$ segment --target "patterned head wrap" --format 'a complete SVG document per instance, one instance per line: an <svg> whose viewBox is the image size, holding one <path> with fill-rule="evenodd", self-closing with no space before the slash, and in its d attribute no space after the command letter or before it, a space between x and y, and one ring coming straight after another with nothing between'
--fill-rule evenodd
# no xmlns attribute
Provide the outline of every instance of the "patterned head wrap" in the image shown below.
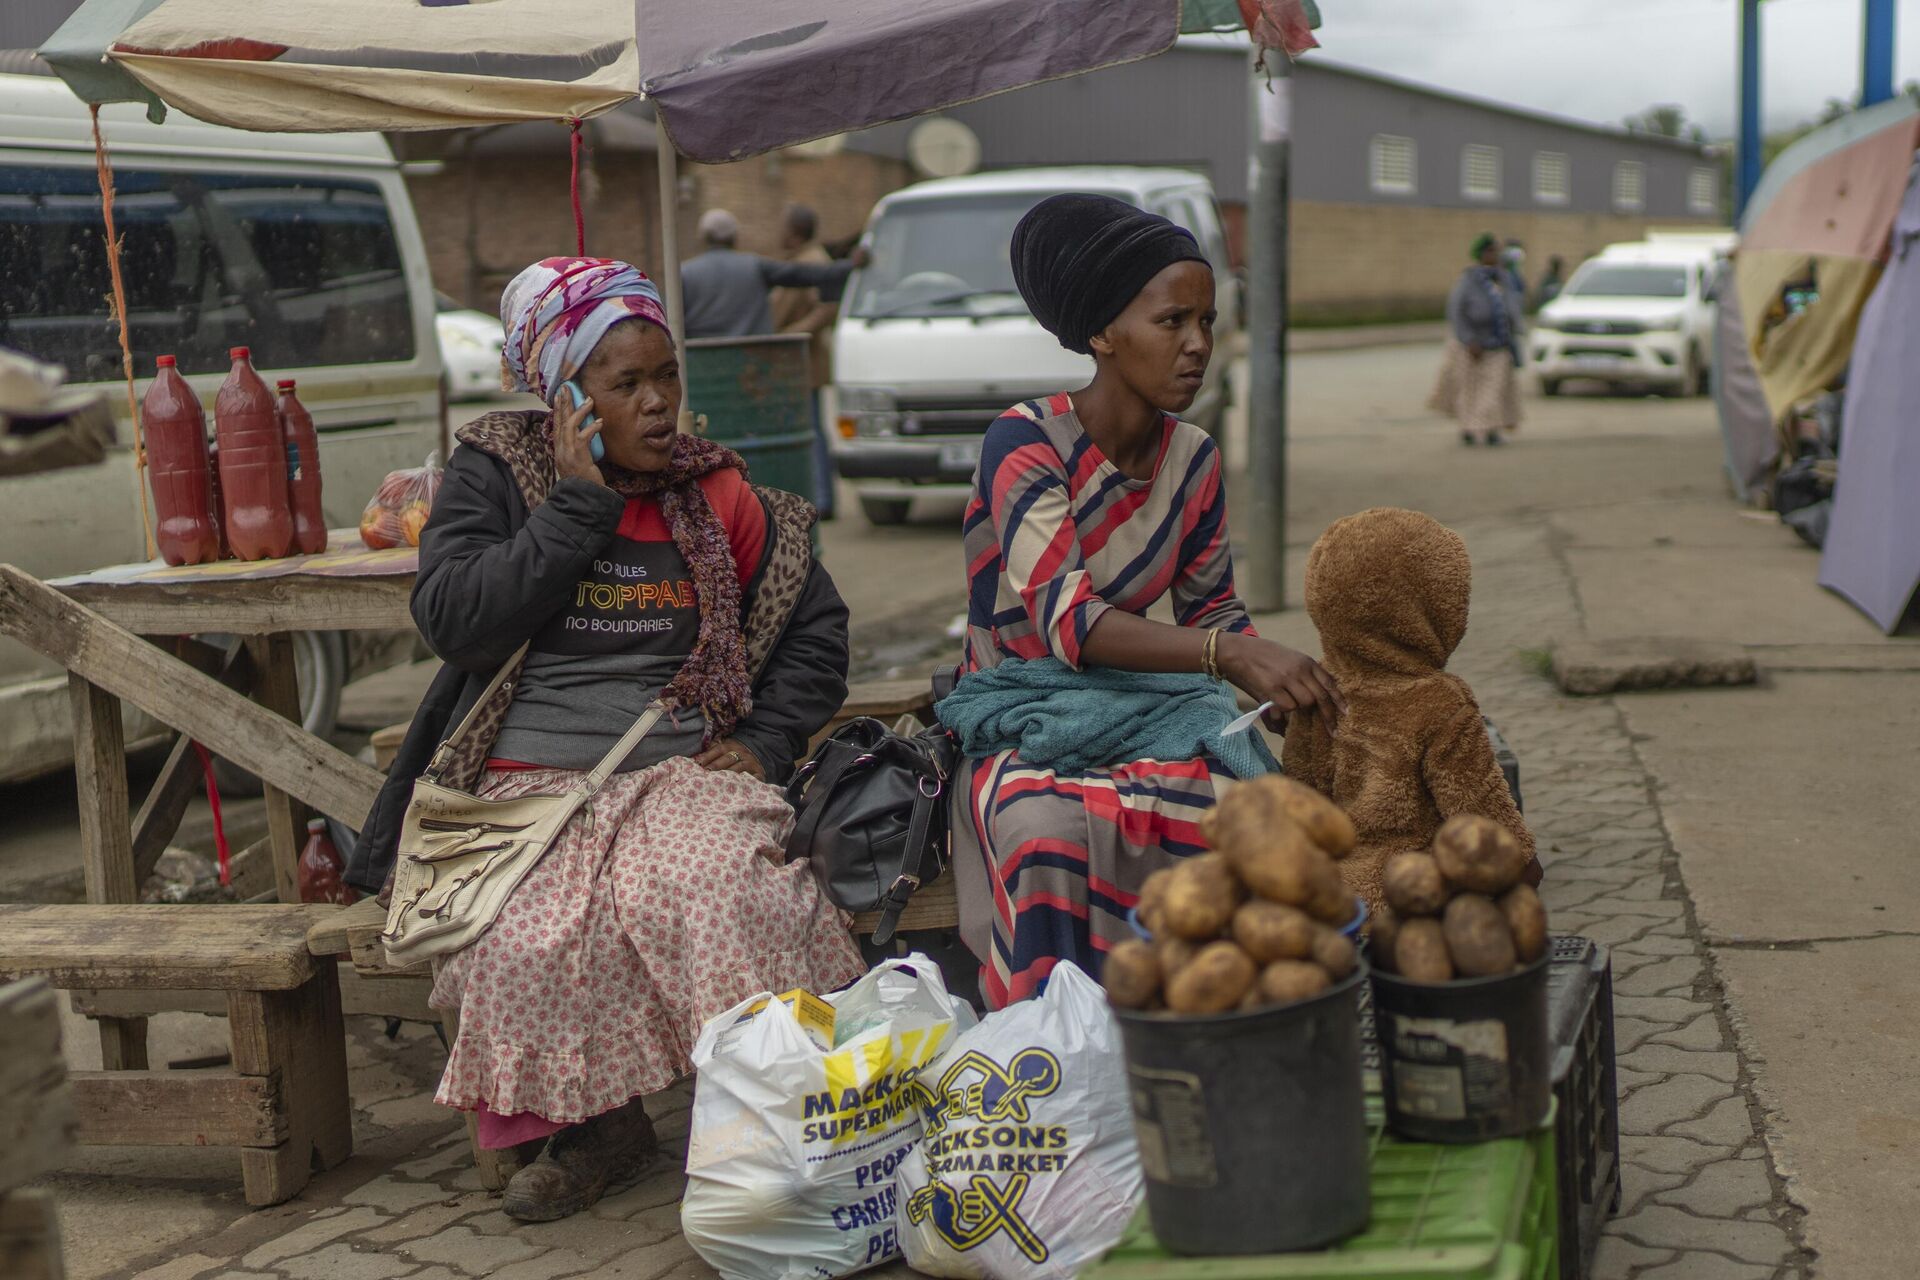
<svg viewBox="0 0 1920 1280"><path fill-rule="evenodd" d="M508 391L530 391L549 404L565 382L575 376L610 327L636 316L669 330L659 292L644 273L623 261L587 257L552 257L529 266L511 280L500 298L505 342L502 354L502 387Z"/></svg>
<svg viewBox="0 0 1920 1280"><path fill-rule="evenodd" d="M1087 355L1091 340L1116 319L1151 280L1169 266L1182 261L1208 262L1190 232L1166 219L1111 197L1069 192L1040 202L1019 221L1009 246L1014 283L1037 321L1068 350Z"/></svg>

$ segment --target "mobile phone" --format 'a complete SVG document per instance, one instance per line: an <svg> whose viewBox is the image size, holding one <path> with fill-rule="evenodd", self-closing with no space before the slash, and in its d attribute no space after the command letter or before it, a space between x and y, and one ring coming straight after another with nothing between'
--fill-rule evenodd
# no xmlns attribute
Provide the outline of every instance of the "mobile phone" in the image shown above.
<svg viewBox="0 0 1920 1280"><path fill-rule="evenodd" d="M568 408L575 408L584 403L587 397L576 381L570 379L562 384L562 390L571 393L573 398ZM600 435L596 434L589 439L590 456L597 462L605 458L605 447ZM580 424L582 430L598 421L597 414L589 413L588 417Z"/></svg>

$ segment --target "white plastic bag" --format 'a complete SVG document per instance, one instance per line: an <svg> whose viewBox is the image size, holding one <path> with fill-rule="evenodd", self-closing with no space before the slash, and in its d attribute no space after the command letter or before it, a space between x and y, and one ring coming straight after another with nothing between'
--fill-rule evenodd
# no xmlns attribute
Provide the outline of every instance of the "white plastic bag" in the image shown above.
<svg viewBox="0 0 1920 1280"><path fill-rule="evenodd" d="M920 1112L905 1088L915 1074L975 1021L971 1009L948 993L936 964L918 955L882 963L845 992L825 998L835 1009L834 1048L825 1050L804 1028L792 1008L768 992L708 1021L691 1056L697 1073L682 1212L683 1233L695 1251L727 1280L783 1280L842 1276L898 1258L897 1219L897 1169L922 1132ZM854 1034L840 1034L842 1009Z"/></svg>
<svg viewBox="0 0 1920 1280"><path fill-rule="evenodd" d="M1052 970L1042 996L989 1015L916 1079L913 1090L926 1118L924 1138L907 1156L901 1170L902 1226L906 1259L915 1270L956 1280L1032 1280L1070 1277L1114 1246L1136 1211L1144 1193L1119 1033L1101 989L1077 967L1064 961Z"/></svg>

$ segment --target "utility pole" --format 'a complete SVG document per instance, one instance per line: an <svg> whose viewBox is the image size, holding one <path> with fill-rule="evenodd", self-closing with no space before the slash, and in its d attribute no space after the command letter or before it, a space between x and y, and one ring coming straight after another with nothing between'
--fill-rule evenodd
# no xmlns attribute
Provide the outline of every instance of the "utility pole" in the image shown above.
<svg viewBox="0 0 1920 1280"><path fill-rule="evenodd" d="M1863 23L1863 58L1861 107L1868 107L1894 96L1893 77L1895 43L1895 0L1865 0Z"/></svg>
<svg viewBox="0 0 1920 1280"><path fill-rule="evenodd" d="M1737 226L1761 176L1762 146L1760 96L1761 56L1760 0L1740 0L1740 36L1741 58L1739 128L1735 192L1735 222Z"/></svg>
<svg viewBox="0 0 1920 1280"><path fill-rule="evenodd" d="M1291 102L1290 59L1278 49L1269 51L1269 83L1257 69L1249 77L1252 116L1249 211L1247 221L1248 283L1246 324L1249 341L1248 447L1241 539L1248 554L1239 558L1238 589L1252 612L1269 612L1285 608L1287 445L1287 297Z"/></svg>

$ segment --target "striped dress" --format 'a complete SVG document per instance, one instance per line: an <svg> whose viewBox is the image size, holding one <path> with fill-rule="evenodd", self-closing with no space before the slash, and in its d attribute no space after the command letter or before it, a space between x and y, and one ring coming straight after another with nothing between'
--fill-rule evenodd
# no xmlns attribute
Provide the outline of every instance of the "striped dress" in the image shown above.
<svg viewBox="0 0 1920 1280"><path fill-rule="evenodd" d="M987 432L963 531L970 592L965 668L991 668L1005 658L1056 658L1078 669L1086 636L1109 608L1143 615L1170 593L1174 617L1181 626L1253 631L1233 584L1219 451L1201 430L1168 416L1154 477L1142 482L1120 472L1083 430L1065 394L1008 410ZM1055 963L1067 958L1097 977L1105 950L1131 934L1125 919L1147 874L1204 848L1195 822L1214 800L1214 775L1205 759L1121 762L1081 775L1025 766L1013 750L970 761L954 791L953 854L964 939L983 963L982 991L994 1008L1037 994Z"/></svg>

